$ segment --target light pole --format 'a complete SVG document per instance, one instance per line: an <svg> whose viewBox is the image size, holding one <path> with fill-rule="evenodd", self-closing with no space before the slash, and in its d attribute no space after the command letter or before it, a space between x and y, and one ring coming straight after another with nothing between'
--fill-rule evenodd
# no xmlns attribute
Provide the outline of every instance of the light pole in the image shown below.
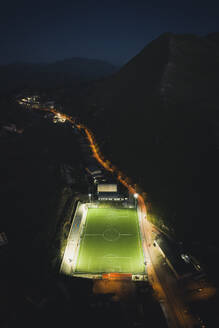
<svg viewBox="0 0 219 328"><path fill-rule="evenodd" d="M91 193L88 194L89 198L89 202L91 202Z"/></svg>
<svg viewBox="0 0 219 328"><path fill-rule="evenodd" d="M138 194L136 193L134 193L135 205L136 208L137 206L137 202Z"/></svg>

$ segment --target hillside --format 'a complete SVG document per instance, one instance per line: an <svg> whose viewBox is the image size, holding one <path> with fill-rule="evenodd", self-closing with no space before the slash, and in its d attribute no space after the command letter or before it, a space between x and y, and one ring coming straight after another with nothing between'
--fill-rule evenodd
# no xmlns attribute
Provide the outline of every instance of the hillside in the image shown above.
<svg viewBox="0 0 219 328"><path fill-rule="evenodd" d="M180 238L190 240L198 240L206 238L206 217L210 218L209 222L207 238L212 241L217 240L217 235L212 232L212 228L216 223L216 190L218 178L218 151L219 143L217 129L219 122L218 112L219 58L219 32L203 37L192 35L177 35L170 33L165 33L145 47L141 52L111 77L102 82L96 84L95 88L89 90L87 104L89 108L89 115L88 122L99 135L100 140L106 140L102 147L117 165L137 182L148 195L148 199L152 202L153 213L164 220L166 224L173 226Z"/></svg>

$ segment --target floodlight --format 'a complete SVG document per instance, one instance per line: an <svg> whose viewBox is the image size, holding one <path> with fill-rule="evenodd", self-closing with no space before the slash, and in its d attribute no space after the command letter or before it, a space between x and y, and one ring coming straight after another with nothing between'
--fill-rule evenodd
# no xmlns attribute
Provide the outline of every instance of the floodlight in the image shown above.
<svg viewBox="0 0 219 328"><path fill-rule="evenodd" d="M135 200L136 199L138 198L138 194L136 192L134 195Z"/></svg>

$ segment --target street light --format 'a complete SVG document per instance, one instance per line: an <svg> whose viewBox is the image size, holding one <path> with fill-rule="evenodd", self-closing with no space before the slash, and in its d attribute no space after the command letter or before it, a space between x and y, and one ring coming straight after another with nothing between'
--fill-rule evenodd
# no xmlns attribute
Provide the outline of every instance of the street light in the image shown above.
<svg viewBox="0 0 219 328"><path fill-rule="evenodd" d="M138 194L136 193L134 193L135 204L135 208L137 206L137 202Z"/></svg>
<svg viewBox="0 0 219 328"><path fill-rule="evenodd" d="M136 193L134 193L134 198L137 199L138 198L138 194Z"/></svg>
<svg viewBox="0 0 219 328"><path fill-rule="evenodd" d="M91 193L88 194L89 198L89 202L91 202Z"/></svg>

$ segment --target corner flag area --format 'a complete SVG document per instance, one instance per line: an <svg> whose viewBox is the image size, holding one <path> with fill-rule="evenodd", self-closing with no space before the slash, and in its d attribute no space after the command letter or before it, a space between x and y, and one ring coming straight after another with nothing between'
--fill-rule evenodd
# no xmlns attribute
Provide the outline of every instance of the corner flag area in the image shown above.
<svg viewBox="0 0 219 328"><path fill-rule="evenodd" d="M75 273L103 273L116 272L121 273L144 274L145 272L144 258L139 228L138 218L136 209L118 209L112 208L108 209L98 208L90 208L88 211L84 229L81 238L80 246L76 264Z"/></svg>

